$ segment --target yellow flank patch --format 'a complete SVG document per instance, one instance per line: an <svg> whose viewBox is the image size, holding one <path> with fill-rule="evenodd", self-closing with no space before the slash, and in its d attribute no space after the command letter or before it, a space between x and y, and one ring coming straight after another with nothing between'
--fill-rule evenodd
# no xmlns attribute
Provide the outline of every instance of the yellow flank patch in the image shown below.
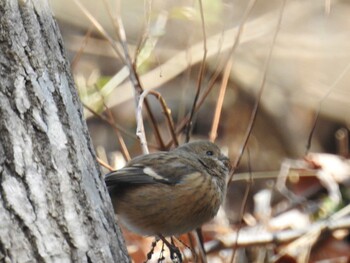
<svg viewBox="0 0 350 263"><path fill-rule="evenodd" d="M186 180L184 181L195 183L193 182L197 182L200 178L201 179L200 181L201 183L204 178L201 178L204 176L199 172L196 172L186 175L184 179Z"/></svg>

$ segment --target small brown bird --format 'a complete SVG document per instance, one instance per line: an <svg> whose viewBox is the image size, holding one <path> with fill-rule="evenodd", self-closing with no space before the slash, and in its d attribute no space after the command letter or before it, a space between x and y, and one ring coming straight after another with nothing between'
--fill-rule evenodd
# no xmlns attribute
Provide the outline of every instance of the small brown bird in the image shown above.
<svg viewBox="0 0 350 263"><path fill-rule="evenodd" d="M132 231L142 235L157 235L161 237L166 236L179 235L194 230L214 217L223 201L226 191L226 181L229 171L229 159L223 155L217 145L208 141L199 141L188 143L168 152L160 152L139 156L133 159L123 168L106 175L105 181L109 191L115 211L122 223Z"/></svg>

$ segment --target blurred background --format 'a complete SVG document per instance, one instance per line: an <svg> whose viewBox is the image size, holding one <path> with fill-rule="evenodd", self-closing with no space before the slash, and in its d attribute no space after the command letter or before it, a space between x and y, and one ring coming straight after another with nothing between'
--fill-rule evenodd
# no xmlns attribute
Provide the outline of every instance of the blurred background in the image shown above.
<svg viewBox="0 0 350 263"><path fill-rule="evenodd" d="M340 199L324 217L334 214L340 206L348 206L348 200L342 190L342 184L346 188L350 170L348 160L350 112L350 2L338 0L249 1L239 0L165 1L107 0L102 1L84 0L50 0L53 12L58 21L73 73L82 102L93 142L100 159L116 168L122 167L126 160L118 135L122 137L131 157L142 154L139 141L136 137L136 109L133 86L129 79L129 72L120 36L121 28L125 30L125 43L144 90L154 90L160 93L170 110L177 130L177 137L180 143L185 142L185 129L180 129L184 119L191 110L199 82L201 104L193 119L193 129L191 139L214 139L228 154L233 164L240 158L239 166L235 168L236 180L230 185L224 214L205 231L207 240L218 239L220 234L231 234L237 223L243 221L246 226L254 218L252 225L264 224L277 214L272 213L275 204L287 200L289 205L293 202L275 189L277 176L282 174L281 167L310 171L306 178L299 175L286 181L286 186L296 194L302 196L313 187L317 208L310 210L297 210L303 215L296 220L301 223L306 217L306 227L320 218L318 212L325 202L323 198L336 193ZM149 96L149 104L161 136L156 136L152 123L144 110L145 133L151 151L171 149L171 136L163 110L156 98ZM350 256L345 234L339 240L332 236L326 238L327 242L331 239L331 245L337 244L340 249L323 255L314 246L310 247L308 256L301 258L289 251L275 261L283 259L288 253L297 262L320 262L326 258L346 258ZM136 263L143 259L150 248L149 242L145 246L143 240L129 234L129 251ZM267 188L273 193L266 209L271 211L260 217L256 214L257 207L256 194ZM223 253L227 247L222 240L212 255L211 262L229 262L232 255ZM235 262L260 262L256 252L245 252L243 257L237 252ZM321 161L314 156L304 158L309 151L319 154L331 154L340 164ZM258 102L259 106L245 150L241 157L241 152L253 114ZM327 165L328 175L339 190L330 191L334 185L325 183L319 174L324 172ZM112 116L119 128L118 133L105 119ZM329 248L329 244L320 244L317 238L318 247ZM341 167L342 178L333 169ZM252 175L257 175L252 184L247 182ZM249 187L249 197L245 200L246 187ZM215 118L216 107L222 110ZM223 105L216 106L222 97ZM219 121L216 129L214 120Z"/></svg>

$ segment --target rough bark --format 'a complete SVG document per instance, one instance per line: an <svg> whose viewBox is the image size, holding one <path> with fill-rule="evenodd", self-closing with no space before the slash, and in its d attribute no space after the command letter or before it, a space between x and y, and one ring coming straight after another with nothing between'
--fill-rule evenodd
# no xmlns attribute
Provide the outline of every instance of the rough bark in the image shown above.
<svg viewBox="0 0 350 263"><path fill-rule="evenodd" d="M0 5L0 262L129 262L120 230L115 224L112 207L97 164L77 93L69 69L57 24L53 19L48 3L44 0L1 0Z"/></svg>

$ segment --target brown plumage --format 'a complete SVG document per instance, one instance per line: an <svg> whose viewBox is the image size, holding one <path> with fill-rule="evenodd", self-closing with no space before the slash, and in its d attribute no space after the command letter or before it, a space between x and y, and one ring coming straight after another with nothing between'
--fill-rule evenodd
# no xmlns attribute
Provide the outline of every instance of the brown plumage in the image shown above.
<svg viewBox="0 0 350 263"><path fill-rule="evenodd" d="M229 161L215 144L207 141L200 141L186 144L168 152L161 152L140 156L133 159L123 168L107 175L105 179L116 212L122 223L132 231L144 235L156 235L169 236L182 234L190 231L200 226L214 217L223 201L226 190L226 179L229 172Z"/></svg>

